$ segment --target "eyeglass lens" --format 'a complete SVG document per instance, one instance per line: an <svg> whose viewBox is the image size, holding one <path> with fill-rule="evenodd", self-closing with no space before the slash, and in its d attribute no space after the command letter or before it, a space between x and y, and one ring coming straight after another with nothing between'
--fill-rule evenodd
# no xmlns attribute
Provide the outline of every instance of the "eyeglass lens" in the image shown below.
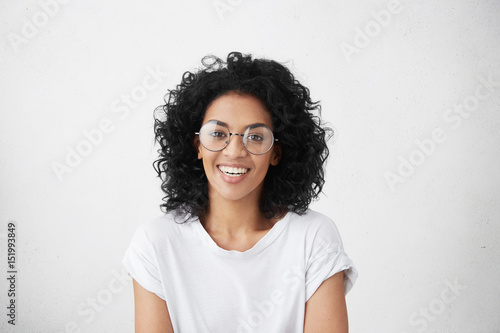
<svg viewBox="0 0 500 333"><path fill-rule="evenodd" d="M272 131L266 126L262 124L256 124L248 127L242 135L242 141L244 146L250 153L258 155L266 153L273 146L274 139ZM211 151L218 151L224 149L229 144L231 133L225 124L215 120L212 120L203 125L199 133L200 142L205 148Z"/></svg>

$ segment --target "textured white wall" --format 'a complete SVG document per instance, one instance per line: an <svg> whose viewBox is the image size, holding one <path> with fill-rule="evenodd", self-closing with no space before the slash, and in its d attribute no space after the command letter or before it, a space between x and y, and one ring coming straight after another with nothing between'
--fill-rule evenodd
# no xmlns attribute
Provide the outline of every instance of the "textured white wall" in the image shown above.
<svg viewBox="0 0 500 333"><path fill-rule="evenodd" d="M337 135L328 166L328 182L323 197L312 206L335 219L347 250L361 274L348 298L351 332L498 332L500 307L499 180L500 96L500 3L496 1L321 1L195 0L173 1L42 1L0 2L0 233L0 268L7 274L7 222L17 222L16 327L7 324L8 280L0 278L0 332L133 332L133 294L130 280L125 277L120 261L137 225L158 214L161 195L151 164L156 154L152 136L152 110L161 103L166 90L178 83L183 71L198 67L201 56L211 53L223 57L234 50L287 62L300 80L310 87L313 97L322 101L324 119L334 125ZM74 156L71 151L79 150L87 156Z"/></svg>

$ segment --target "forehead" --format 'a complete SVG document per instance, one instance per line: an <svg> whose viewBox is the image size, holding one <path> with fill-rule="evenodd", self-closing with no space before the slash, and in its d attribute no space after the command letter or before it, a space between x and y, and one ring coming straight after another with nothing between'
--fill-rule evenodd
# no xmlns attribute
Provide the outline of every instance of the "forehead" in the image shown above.
<svg viewBox="0 0 500 333"><path fill-rule="evenodd" d="M226 123L231 130L236 130L243 129L252 124L261 123L266 125L270 128L272 128L272 119L270 113L262 102L256 97L249 95L244 95L233 93L228 93L214 100L208 107L204 117L203 124L211 120L218 120Z"/></svg>

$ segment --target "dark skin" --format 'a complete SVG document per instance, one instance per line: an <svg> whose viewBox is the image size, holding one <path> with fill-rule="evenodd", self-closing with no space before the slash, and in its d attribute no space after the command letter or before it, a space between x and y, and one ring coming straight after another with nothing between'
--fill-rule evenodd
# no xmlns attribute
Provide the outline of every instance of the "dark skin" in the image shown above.
<svg viewBox="0 0 500 333"><path fill-rule="evenodd" d="M196 137L194 143L198 150L198 158L202 160L209 184L209 207L206 215L200 220L206 231L220 248L243 252L253 247L282 217L266 219L259 208L259 202L262 195L264 178L270 165L278 165L281 154L280 147L276 145L264 155L252 155L243 148L241 136L232 136L228 146L221 151L215 152L206 150ZM341 272L324 281L305 305L304 333L348 333L347 312L344 293L343 273ZM208 106L203 122L215 119L224 122L233 133L242 133L250 124L261 123L272 129L272 120L270 114L261 101L252 96L230 93L220 97ZM167 303L156 295L146 290L134 280L135 314L136 332L173 332ZM220 170L220 166L236 168L242 172L240 176L229 176Z"/></svg>

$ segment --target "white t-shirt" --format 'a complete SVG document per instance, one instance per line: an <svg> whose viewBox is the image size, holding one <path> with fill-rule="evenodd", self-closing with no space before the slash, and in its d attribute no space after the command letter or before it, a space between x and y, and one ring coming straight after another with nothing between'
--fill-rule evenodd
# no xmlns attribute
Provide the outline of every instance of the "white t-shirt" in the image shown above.
<svg viewBox="0 0 500 333"><path fill-rule="evenodd" d="M130 275L143 287L166 301L175 333L232 332L303 332L305 303L314 293L323 281L340 271L344 271L345 293L349 291L356 280L357 272L352 262L344 251L341 239L335 224L327 217L317 212L310 210L302 216L290 212L273 226L252 248L246 251L226 250L219 247L206 231L198 219L177 224L172 213L143 224L138 228L124 257L123 263Z"/></svg>

